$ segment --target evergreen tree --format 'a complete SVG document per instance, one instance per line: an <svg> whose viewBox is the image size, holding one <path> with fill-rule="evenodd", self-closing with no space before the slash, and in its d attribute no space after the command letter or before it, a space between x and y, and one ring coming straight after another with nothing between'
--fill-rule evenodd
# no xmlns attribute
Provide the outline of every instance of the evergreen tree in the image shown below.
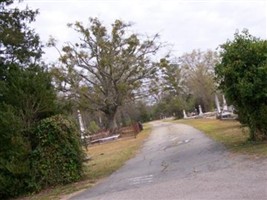
<svg viewBox="0 0 267 200"><path fill-rule="evenodd" d="M0 82L0 199L15 196L20 193L25 192L28 188L33 187L30 182L30 166L28 157L31 151L31 130L36 123L42 119L51 116L55 111L55 104L56 94L51 83L51 78L45 67L41 62L42 48L39 37L34 31L27 26L34 20L39 11L33 11L27 8L23 11L16 8L8 8L14 2L9 0L0 1Z"/></svg>

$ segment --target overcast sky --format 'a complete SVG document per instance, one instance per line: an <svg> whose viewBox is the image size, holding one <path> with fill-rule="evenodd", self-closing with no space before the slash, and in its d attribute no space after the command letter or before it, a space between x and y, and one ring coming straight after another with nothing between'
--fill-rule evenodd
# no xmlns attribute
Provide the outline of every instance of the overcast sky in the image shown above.
<svg viewBox="0 0 267 200"><path fill-rule="evenodd" d="M43 42L47 42L50 35L54 37L60 42L59 45L67 41L74 41L76 36L74 31L66 26L67 23L81 21L86 25L89 17L97 17L107 26L113 23L115 19L120 19L126 22L134 22L132 29L138 33L152 35L158 33L161 35L161 41L172 44L173 55L180 56L184 53L190 52L194 49L199 49L203 50L210 49L214 50L228 39L232 39L237 29L242 30L246 27L252 35L259 37L263 39L267 39L267 0L240 1L236 0L227 0L222 1L216 0L197 0L193 1L179 0L114 0L24 0L23 5L27 4L31 9L39 9L40 13L37 18L34 27L36 31L40 36ZM47 61L53 61L59 56L54 49L45 49L46 53L44 57Z"/></svg>

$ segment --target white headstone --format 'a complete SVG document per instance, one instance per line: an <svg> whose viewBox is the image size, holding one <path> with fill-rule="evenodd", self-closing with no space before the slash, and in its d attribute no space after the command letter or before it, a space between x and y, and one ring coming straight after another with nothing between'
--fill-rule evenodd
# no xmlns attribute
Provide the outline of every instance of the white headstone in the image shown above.
<svg viewBox="0 0 267 200"><path fill-rule="evenodd" d="M203 111L202 110L201 105L199 105L199 115L203 115Z"/></svg>
<svg viewBox="0 0 267 200"><path fill-rule="evenodd" d="M221 113L221 109L219 100L217 94L215 94L215 101L217 109L217 112L220 113Z"/></svg>
<svg viewBox="0 0 267 200"><path fill-rule="evenodd" d="M82 118L80 111L81 110L77 110L78 116L79 125L80 127L81 137L83 140L84 136L85 130Z"/></svg>
<svg viewBox="0 0 267 200"><path fill-rule="evenodd" d="M100 115L99 118L99 124L102 125L102 119Z"/></svg>
<svg viewBox="0 0 267 200"><path fill-rule="evenodd" d="M187 118L187 116L185 110L183 110L183 117L186 118Z"/></svg>
<svg viewBox="0 0 267 200"><path fill-rule="evenodd" d="M228 111L228 107L226 101L224 94L223 96L223 111Z"/></svg>

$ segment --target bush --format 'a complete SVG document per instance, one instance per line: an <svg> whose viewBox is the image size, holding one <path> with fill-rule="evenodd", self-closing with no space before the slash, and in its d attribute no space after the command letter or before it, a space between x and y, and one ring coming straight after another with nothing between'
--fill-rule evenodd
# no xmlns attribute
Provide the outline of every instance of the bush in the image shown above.
<svg viewBox="0 0 267 200"><path fill-rule="evenodd" d="M267 40L262 40L254 37L249 34L247 30L240 34L236 33L233 41L229 41L221 46L222 50L221 54L222 60L215 68L217 79L219 82L219 87L225 94L229 102L234 105L238 112L240 122L243 124L248 126L250 130L250 140L262 140L267 138L267 103L266 99L267 95L267 83L266 79L267 75L267 58L266 54L267 50Z"/></svg>
<svg viewBox="0 0 267 200"><path fill-rule="evenodd" d="M59 184L63 184L72 182L79 179L82 174L82 169L83 153L81 147L79 133L77 127L69 120L60 115L57 115L40 121L33 133L34 140L32 140L36 142L32 146L33 150L30 158L31 162L31 175L32 177L31 186L38 190L38 189Z"/></svg>

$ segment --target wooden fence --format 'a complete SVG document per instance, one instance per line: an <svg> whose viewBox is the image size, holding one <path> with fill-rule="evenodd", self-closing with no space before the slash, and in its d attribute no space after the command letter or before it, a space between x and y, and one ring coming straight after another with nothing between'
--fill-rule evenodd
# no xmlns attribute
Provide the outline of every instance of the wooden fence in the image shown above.
<svg viewBox="0 0 267 200"><path fill-rule="evenodd" d="M94 134L89 136L87 140L87 142L88 144L99 143L107 140L102 140L105 138L116 139L119 137L136 137L138 133L142 131L143 128L141 123L137 122L129 126L125 127L118 128L118 130L113 131L113 133L107 130L101 130ZM112 137L113 136L115 137Z"/></svg>

